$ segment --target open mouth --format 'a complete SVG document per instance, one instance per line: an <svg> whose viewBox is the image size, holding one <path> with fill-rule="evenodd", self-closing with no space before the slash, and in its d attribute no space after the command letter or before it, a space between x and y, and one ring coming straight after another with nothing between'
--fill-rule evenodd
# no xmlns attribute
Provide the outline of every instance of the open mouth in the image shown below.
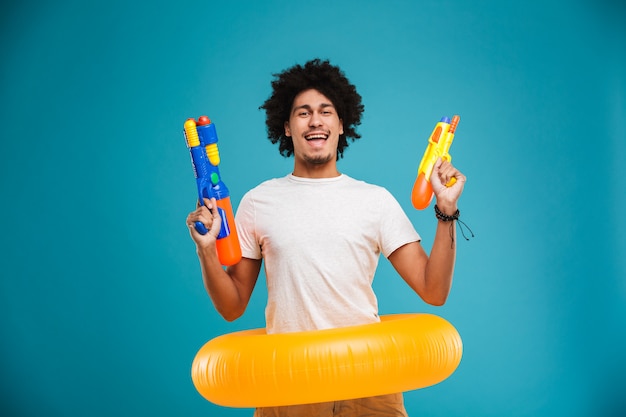
<svg viewBox="0 0 626 417"><path fill-rule="evenodd" d="M328 134L320 132L316 132L312 133L305 135L305 139L308 141L317 140L327 140L328 138Z"/></svg>

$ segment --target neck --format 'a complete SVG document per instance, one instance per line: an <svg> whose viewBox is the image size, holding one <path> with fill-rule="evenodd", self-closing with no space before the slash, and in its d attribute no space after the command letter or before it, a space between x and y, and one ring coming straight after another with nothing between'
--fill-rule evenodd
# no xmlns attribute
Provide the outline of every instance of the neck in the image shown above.
<svg viewBox="0 0 626 417"><path fill-rule="evenodd" d="M340 172L338 171L336 163L321 164L318 165L314 164L300 164L296 163L294 166L293 175L298 177L307 178L330 178L339 176Z"/></svg>

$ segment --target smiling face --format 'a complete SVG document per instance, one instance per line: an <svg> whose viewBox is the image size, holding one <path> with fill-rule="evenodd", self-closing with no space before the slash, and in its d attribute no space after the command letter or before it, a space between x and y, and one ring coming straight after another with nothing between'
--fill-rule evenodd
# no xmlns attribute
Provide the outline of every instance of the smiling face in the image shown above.
<svg viewBox="0 0 626 417"><path fill-rule="evenodd" d="M285 135L292 138L294 150L294 175L304 177L330 177L339 175L336 167L338 138L343 133L343 123L330 99L315 89L309 89L298 94L294 99L289 119L285 124Z"/></svg>

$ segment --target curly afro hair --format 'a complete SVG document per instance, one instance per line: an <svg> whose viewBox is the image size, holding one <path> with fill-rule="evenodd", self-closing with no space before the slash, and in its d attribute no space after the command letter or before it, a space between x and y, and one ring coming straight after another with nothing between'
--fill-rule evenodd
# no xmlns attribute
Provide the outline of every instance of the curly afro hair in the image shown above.
<svg viewBox="0 0 626 417"><path fill-rule="evenodd" d="M307 62L304 66L296 65L277 74L273 74L275 78L272 82L273 93L260 108L266 110L266 122L268 137L273 144L279 143L279 152L285 157L293 156L294 150L292 138L285 136L284 123L289 120L292 105L296 96L303 91L310 89L315 89L331 100L337 111L339 118L343 121L344 133L338 137L337 159L342 158L349 139L353 141L362 137L356 132L356 128L361 122L361 118L364 108L361 102L361 97L340 68L330 64L328 60L313 59Z"/></svg>

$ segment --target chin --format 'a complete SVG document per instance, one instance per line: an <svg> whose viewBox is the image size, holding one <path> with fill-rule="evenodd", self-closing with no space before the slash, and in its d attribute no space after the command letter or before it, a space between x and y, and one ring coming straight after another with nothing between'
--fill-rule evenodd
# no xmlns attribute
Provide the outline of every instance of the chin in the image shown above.
<svg viewBox="0 0 626 417"><path fill-rule="evenodd" d="M322 165L330 162L336 159L333 155L329 155L325 156L320 156L306 157L305 160L308 163L315 165Z"/></svg>

